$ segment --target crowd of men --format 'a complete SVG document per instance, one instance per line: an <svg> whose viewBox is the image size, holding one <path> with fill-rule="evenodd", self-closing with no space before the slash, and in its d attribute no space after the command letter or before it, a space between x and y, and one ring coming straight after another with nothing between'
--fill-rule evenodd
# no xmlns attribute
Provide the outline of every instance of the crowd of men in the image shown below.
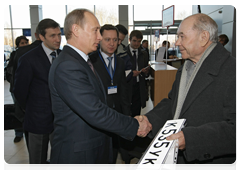
<svg viewBox="0 0 240 170"><path fill-rule="evenodd" d="M197 14L190 16L183 20L178 29L178 39L176 43L180 50L185 63L177 72L176 79L170 92L168 98L164 99L154 108L143 116L140 109L145 107L148 96L145 79L149 74L149 52L140 30L134 30L129 34L129 46L121 44L128 32L124 26L107 24L100 26L98 20L92 12L86 9L75 9L66 16L64 24L64 32L67 42L63 49L59 49L61 41L61 32L59 24L51 19L44 19L38 23L35 35L36 41L29 45L17 49L14 55L14 70L11 82L12 92L16 102L21 111L18 115L22 120L28 148L30 164L43 164L47 163L58 164L115 164L119 152L123 155L129 152L129 143L134 148L136 138L146 137L153 138L161 128L167 120L183 118L187 119L187 126L178 133L171 135L166 139L171 140L179 139L179 148L178 163L233 163L236 159L236 59L218 42L217 27L215 21L205 14ZM51 144L51 159L47 160L48 142Z"/></svg>

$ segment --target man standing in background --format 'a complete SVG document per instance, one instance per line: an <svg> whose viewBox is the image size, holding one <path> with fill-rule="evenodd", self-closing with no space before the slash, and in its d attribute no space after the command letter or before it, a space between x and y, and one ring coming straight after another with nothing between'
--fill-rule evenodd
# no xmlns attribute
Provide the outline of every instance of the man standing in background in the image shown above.
<svg viewBox="0 0 240 170"><path fill-rule="evenodd" d="M121 58L115 55L114 53L117 48L118 44L118 32L117 28L112 25L107 24L101 27L100 32L102 36L102 40L100 42L100 49L90 55L90 58L96 71L97 71L102 82L107 96L107 105L118 112L128 116L132 116L131 115L130 103L128 99L128 93L126 93L127 89L127 83L125 75L125 71L124 62ZM113 162L111 163L116 163L117 156L119 147L119 140L117 135L111 134L113 141Z"/></svg>
<svg viewBox="0 0 240 170"><path fill-rule="evenodd" d="M132 95L131 106L132 116L140 115L142 107L143 109L146 105L147 94L146 87L145 78L148 76L149 68L145 69L148 65L148 57L146 51L142 50L141 49L140 47L143 36L141 32L137 30L133 30L130 35L129 42L130 40L130 45L127 46L127 52L131 59L132 65L133 74L132 81Z"/></svg>
<svg viewBox="0 0 240 170"><path fill-rule="evenodd" d="M48 146L51 136L53 129L53 120L52 107L50 95L50 91L48 85L48 76L51 65L53 61L58 55L60 51L59 49L61 40L61 32L60 27L58 23L51 19L44 19L38 24L39 34L42 43L32 50L24 54L19 60L17 69L15 74L14 93L16 99L25 111L24 124L24 130L28 131L29 137L29 156L30 164L45 164L47 160L47 156Z"/></svg>

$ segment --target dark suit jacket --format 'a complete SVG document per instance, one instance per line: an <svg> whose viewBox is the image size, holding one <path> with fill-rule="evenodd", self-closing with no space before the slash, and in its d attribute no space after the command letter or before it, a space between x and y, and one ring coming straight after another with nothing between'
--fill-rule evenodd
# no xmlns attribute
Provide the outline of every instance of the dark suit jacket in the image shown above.
<svg viewBox="0 0 240 170"><path fill-rule="evenodd" d="M141 105L143 109L146 105L146 100L147 96L146 89L146 84L145 79L147 76L143 73L139 73L142 75L140 76L139 74L139 84L140 88L141 104ZM146 67L147 65L148 67L148 57L146 51L142 50L141 49L140 47L138 50L138 70L142 70L141 69ZM130 49L128 45L127 47L127 52L130 57L132 64L134 61L131 51L130 53Z"/></svg>
<svg viewBox="0 0 240 170"><path fill-rule="evenodd" d="M205 60L202 65L193 81L185 100L179 118L186 118L187 125L183 130L186 143L186 150L179 152L178 163L205 163L209 164L214 163L220 164L225 163L233 163L236 158L236 59L232 57L228 51L219 43L217 45ZM152 133L150 134L153 138L168 119L172 119L176 109L179 87L182 71L182 67L180 67L176 75L176 79L174 83L168 99L163 99L153 110L146 114L153 127Z"/></svg>
<svg viewBox="0 0 240 170"><path fill-rule="evenodd" d="M112 148L111 139L108 134L109 131L125 138L131 140L135 137L138 129L138 124L137 120L127 116L125 116L109 108L107 104L105 91L99 76L97 79L87 63L75 50L68 46L65 46L59 57L54 62L50 70L49 77L49 85L51 93L52 103L52 107L54 115L54 128L51 153L51 163L66 163L71 164L75 163L79 164L98 163L109 163L112 158Z"/></svg>
<svg viewBox="0 0 240 170"><path fill-rule="evenodd" d="M13 84L11 85L14 85L14 79L16 70L18 65L18 61L21 56L31 50L36 47L42 43L42 41L38 40L34 41L32 44L25 46L19 47L16 51L15 55L13 59Z"/></svg>
<svg viewBox="0 0 240 170"><path fill-rule="evenodd" d="M24 125L24 129L31 133L40 134L47 134L53 132L53 116L51 106L51 102L50 93L48 85L48 76L51 64L46 54L41 45L38 45L37 47L26 53L19 59L19 63L15 75L15 80L14 87L13 91L16 99L25 111Z"/></svg>
<svg viewBox="0 0 240 170"><path fill-rule="evenodd" d="M127 90L127 83L125 73L125 65L123 60L119 57L115 56L114 59L115 64L114 65L116 66L113 78L113 85L111 83L111 79L105 66L106 65L102 56L102 60L99 55L101 51L96 51L96 52L89 56L92 62L95 69L100 77L107 95L107 105L117 111L126 115L130 116L131 114L130 107L130 103L128 100L128 96L126 92ZM117 93L113 94L108 94L108 88L109 86L117 86Z"/></svg>
<svg viewBox="0 0 240 170"><path fill-rule="evenodd" d="M148 48L144 48L142 45L140 46L141 50L146 51L147 57L148 57L148 61L150 61L149 49Z"/></svg>
<svg viewBox="0 0 240 170"><path fill-rule="evenodd" d="M10 89L12 90L14 86L15 73L18 65L18 61L21 56L27 52L31 50L41 44L42 41L38 40L34 41L32 44L25 46L19 47L16 51L15 56L13 58L13 68L12 73L13 73L12 77L12 81L10 85ZM15 114L18 119L23 122L24 118L24 112L19 105L17 101L15 101Z"/></svg>

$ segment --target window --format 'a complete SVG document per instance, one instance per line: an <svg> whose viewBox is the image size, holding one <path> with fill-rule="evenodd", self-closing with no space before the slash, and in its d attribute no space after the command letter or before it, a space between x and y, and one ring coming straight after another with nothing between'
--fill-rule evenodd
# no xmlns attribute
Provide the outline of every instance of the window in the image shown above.
<svg viewBox="0 0 240 170"><path fill-rule="evenodd" d="M47 18L51 18L52 19L61 25L59 26L62 27L64 26L64 20L66 16L66 9L65 5L42 5L42 13L43 19Z"/></svg>
<svg viewBox="0 0 240 170"><path fill-rule="evenodd" d="M93 12L94 14L94 5L67 5L67 13L68 13L74 10L74 9L83 8L87 9Z"/></svg>
<svg viewBox="0 0 240 170"><path fill-rule="evenodd" d="M95 12L96 17L97 17L100 24L102 27L104 24L108 24L117 25L119 23L118 16L118 5L107 6L105 5L96 5L95 8L96 11Z"/></svg>

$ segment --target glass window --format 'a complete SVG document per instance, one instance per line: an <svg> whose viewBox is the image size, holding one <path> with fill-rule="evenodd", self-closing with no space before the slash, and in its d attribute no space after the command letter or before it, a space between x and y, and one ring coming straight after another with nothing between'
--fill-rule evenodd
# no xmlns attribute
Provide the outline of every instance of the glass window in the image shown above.
<svg viewBox="0 0 240 170"><path fill-rule="evenodd" d="M133 26L133 5L128 5L128 22L129 26Z"/></svg>
<svg viewBox="0 0 240 170"><path fill-rule="evenodd" d="M48 18L52 19L61 25L60 26L60 27L64 27L64 22L66 15L66 6L64 5L42 5L42 11L43 19Z"/></svg>
<svg viewBox="0 0 240 170"><path fill-rule="evenodd" d="M30 21L30 12L29 5L11 5L12 16L12 20L13 28L31 28Z"/></svg>
<svg viewBox="0 0 240 170"><path fill-rule="evenodd" d="M105 5L96 5L95 8L96 11L95 12L96 17L97 17L99 22L101 26L105 24L109 24L116 25L119 23L118 10L118 5L107 6Z"/></svg>
<svg viewBox="0 0 240 170"><path fill-rule="evenodd" d="M174 5L175 11L175 17L174 15L175 20L182 20L188 16L192 15L192 5L189 5L185 4L183 5ZM168 8L169 7L173 5L164 5L164 9Z"/></svg>
<svg viewBox="0 0 240 170"><path fill-rule="evenodd" d="M158 5L145 6L147 5L134 5L134 19L135 21L154 20L162 20L162 5L156 4Z"/></svg>
<svg viewBox="0 0 240 170"><path fill-rule="evenodd" d="M71 12L72 10L80 8L84 8L89 10L93 12L94 14L94 5L67 5L67 13Z"/></svg>
<svg viewBox="0 0 240 170"><path fill-rule="evenodd" d="M11 28L10 15L9 9L9 5L4 5L4 28Z"/></svg>
<svg viewBox="0 0 240 170"><path fill-rule="evenodd" d="M11 53L12 49L9 47L13 47L12 34L10 29L4 29L4 51L10 51Z"/></svg>

